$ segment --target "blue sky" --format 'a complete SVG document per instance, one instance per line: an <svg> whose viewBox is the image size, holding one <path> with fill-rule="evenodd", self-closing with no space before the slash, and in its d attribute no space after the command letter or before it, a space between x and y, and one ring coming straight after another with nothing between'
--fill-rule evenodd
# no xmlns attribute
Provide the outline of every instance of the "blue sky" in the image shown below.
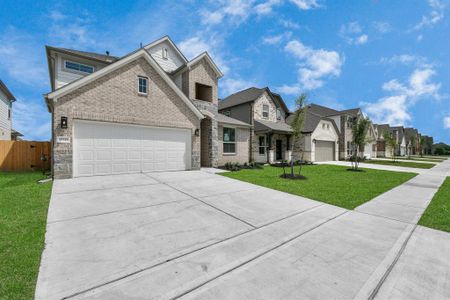
<svg viewBox="0 0 450 300"><path fill-rule="evenodd" d="M359 107L374 121L416 127L424 134L431 135L438 141L450 142L450 39L449 0L353 0L333 1L329 0L197 1L103 1L15 1L3 0L0 15L0 77L17 97L13 112L13 126L29 139L44 140L50 138L50 115L45 107L42 95L50 91L44 45L51 45L104 53L107 49L113 55L121 56L167 33L190 59L204 50L208 50L225 75L220 81L220 96L224 97L233 92L251 86L268 87L282 95L289 107L301 91L309 93L309 101L339 109Z"/></svg>

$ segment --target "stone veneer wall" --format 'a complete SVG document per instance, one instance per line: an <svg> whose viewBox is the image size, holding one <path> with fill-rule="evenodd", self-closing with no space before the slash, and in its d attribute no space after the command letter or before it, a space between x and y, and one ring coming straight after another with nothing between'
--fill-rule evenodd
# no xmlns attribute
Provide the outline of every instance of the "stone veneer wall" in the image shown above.
<svg viewBox="0 0 450 300"><path fill-rule="evenodd" d="M68 178L72 177L73 124L75 119L90 120L173 128L187 128L192 130L192 169L200 169L200 137L194 136L195 129L200 128L200 120L173 90L148 63L145 59L141 58L105 75L86 85L58 99L54 105L53 114L53 128L55 136L68 136L71 140L71 144L57 144L54 140L53 151L54 165L53 163L54 178ZM149 80L148 95L140 95L137 91L138 76L147 76ZM68 128L63 130L60 126L60 119L62 115L68 117Z"/></svg>

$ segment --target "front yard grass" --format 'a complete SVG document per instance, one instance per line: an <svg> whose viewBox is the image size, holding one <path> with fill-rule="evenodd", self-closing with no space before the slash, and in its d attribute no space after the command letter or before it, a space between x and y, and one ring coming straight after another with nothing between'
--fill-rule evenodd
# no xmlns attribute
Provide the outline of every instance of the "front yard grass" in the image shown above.
<svg viewBox="0 0 450 300"><path fill-rule="evenodd" d="M419 224L421 225L439 230L450 232L450 177L447 177L442 185L434 196L431 202L420 219Z"/></svg>
<svg viewBox="0 0 450 300"><path fill-rule="evenodd" d="M423 163L409 162L395 160L397 161L393 162L395 161L380 160L374 160L370 159L372 160L367 160L362 163L376 164L381 165L386 165L403 167L418 168L425 169L429 169L435 166L435 164L433 163Z"/></svg>
<svg viewBox="0 0 450 300"><path fill-rule="evenodd" d="M313 165L309 166L303 166L302 175L306 176L307 180L292 180L280 178L280 176L283 172L282 168L267 166L262 169L243 170L236 172L221 173L221 175L266 187L316 200L349 209L353 209L362 204L412 178L418 174L413 173L397 172L369 169L363 169L363 172L356 172L348 171L346 167L330 165ZM298 172L297 166L295 171Z"/></svg>
<svg viewBox="0 0 450 300"><path fill-rule="evenodd" d="M47 213L52 183L38 184L38 180L44 178L40 172L0 172L0 266L0 299L33 299L39 266L41 253L43 249Z"/></svg>

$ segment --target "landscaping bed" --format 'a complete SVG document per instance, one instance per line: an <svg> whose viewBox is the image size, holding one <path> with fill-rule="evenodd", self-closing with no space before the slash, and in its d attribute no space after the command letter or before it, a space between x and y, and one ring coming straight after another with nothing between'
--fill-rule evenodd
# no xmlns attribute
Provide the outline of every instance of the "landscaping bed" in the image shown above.
<svg viewBox="0 0 450 300"><path fill-rule="evenodd" d="M448 176L438 191L434 196L431 202L420 219L419 224L421 225L439 230L450 232L450 178Z"/></svg>
<svg viewBox="0 0 450 300"><path fill-rule="evenodd" d="M51 192L51 182L38 185L37 181L45 177L40 172L1 172L0 177L0 226L1 230L0 241L0 259L1 263L0 274L0 294L2 299L33 299L40 261L40 257L43 249L48 206Z"/></svg>
<svg viewBox="0 0 450 300"><path fill-rule="evenodd" d="M414 168L429 169L435 166L435 164L433 163L422 163L410 162L395 160L397 161L379 160L374 160L370 159L372 160L367 160L363 161L363 163L393 166L406 167Z"/></svg>
<svg viewBox="0 0 450 300"><path fill-rule="evenodd" d="M266 166L262 169L244 170L237 172L221 173L220 175L248 182L269 188L305 197L349 209L353 209L358 206L418 175L414 173L397 172L369 169L364 169L364 172L351 172L347 171L348 167L329 165L308 165L302 167L302 175L307 178L304 180L295 180L279 178L283 171L279 167ZM298 167L295 167L295 172L298 173Z"/></svg>

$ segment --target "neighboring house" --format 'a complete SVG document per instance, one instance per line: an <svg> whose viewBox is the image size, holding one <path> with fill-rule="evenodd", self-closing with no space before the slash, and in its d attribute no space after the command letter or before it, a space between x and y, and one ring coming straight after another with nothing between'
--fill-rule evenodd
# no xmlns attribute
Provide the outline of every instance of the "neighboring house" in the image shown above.
<svg viewBox="0 0 450 300"><path fill-rule="evenodd" d="M374 125L377 131L377 135L378 135L376 148L377 150L377 157L390 157L394 154L393 150L386 142L384 138L385 133L386 134L391 134L390 127L388 124L377 124L379 125Z"/></svg>
<svg viewBox="0 0 450 300"><path fill-rule="evenodd" d="M419 140L419 134L416 128L405 128L406 151L406 152L406 155L413 155L417 154L418 145L420 141Z"/></svg>
<svg viewBox="0 0 450 300"><path fill-rule="evenodd" d="M16 99L4 83L0 79L0 140L12 140L12 131L13 133L12 124L12 104Z"/></svg>
<svg viewBox="0 0 450 300"><path fill-rule="evenodd" d="M217 119L219 123L218 132L218 139L219 143L218 148L219 154L218 165L223 166L227 163L238 163L243 164L251 161L249 155L250 143L251 125L230 117L226 116L222 114L218 114Z"/></svg>
<svg viewBox="0 0 450 300"><path fill-rule="evenodd" d="M237 92L219 101L219 113L232 118L237 119L245 123L252 125L250 136L249 161L253 161L263 163L272 163L278 161L287 160L291 160L291 141L292 129L286 122L289 111L281 96L270 91L269 87L261 88L253 87Z"/></svg>
<svg viewBox="0 0 450 300"><path fill-rule="evenodd" d="M370 122L368 130L366 137L367 144L365 145L363 155L366 159L370 159L378 157L377 156L377 144L378 134L377 129L374 124Z"/></svg>
<svg viewBox="0 0 450 300"><path fill-rule="evenodd" d="M334 120L333 119L321 116L308 109L311 106L307 106L302 133L303 135L299 141L294 143L293 158L295 160L302 160L314 162L323 161L329 161L338 160L338 155L339 151L338 147L339 137L339 131ZM291 115L286 122L290 123L293 121L294 115Z"/></svg>
<svg viewBox="0 0 450 300"><path fill-rule="evenodd" d="M396 138L397 143L397 147L395 150L395 155L400 156L405 156L406 154L406 141L405 130L403 126L396 126L394 127L390 127L390 130L395 138Z"/></svg>
<svg viewBox="0 0 450 300"><path fill-rule="evenodd" d="M250 136L250 124L232 124L231 120L218 118L218 80L223 75L206 51L189 61L174 44L169 37L165 36L122 57L46 46L52 92L44 96L52 116L53 172L55 178L63 178L124 173L198 169L202 166L215 167L229 155L245 156L239 143L247 138L241 131L247 130ZM227 130L227 141L222 143L219 151L219 133ZM234 134L226 128L236 128Z"/></svg>
<svg viewBox="0 0 450 300"><path fill-rule="evenodd" d="M347 159L353 155L354 147L353 142L352 124L354 120L363 116L361 109L357 108L339 111L330 108L315 104L308 105L308 110L314 114L331 119L334 121L338 129L339 137L339 159ZM369 142L364 149L361 149L361 156L365 156L369 158L376 156L376 137L375 128L369 128L367 135L367 139Z"/></svg>

